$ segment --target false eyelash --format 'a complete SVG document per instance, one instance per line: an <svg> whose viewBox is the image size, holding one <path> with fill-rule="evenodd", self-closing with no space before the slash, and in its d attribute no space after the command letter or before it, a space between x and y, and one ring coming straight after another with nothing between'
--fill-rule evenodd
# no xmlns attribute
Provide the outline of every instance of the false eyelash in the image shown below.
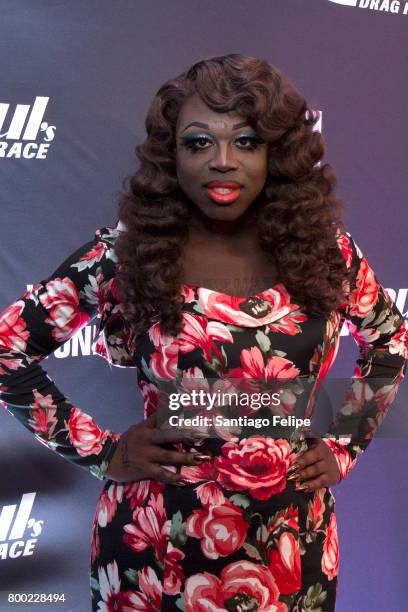
<svg viewBox="0 0 408 612"><path fill-rule="evenodd" d="M196 147L197 140L198 141L206 140L204 141L209 142L211 142L212 141L208 138L202 137L195 137L197 138L182 139L181 143L184 148L190 149L194 152L201 150L205 150L204 148Z"/></svg>
<svg viewBox="0 0 408 612"><path fill-rule="evenodd" d="M201 148L196 146L196 142L200 140L204 140L211 143L211 139L204 137L199 136L195 138L183 139L181 143L183 147L189 149L195 153L201 151L201 150L205 152L206 148ZM238 140L246 138L245 139L250 141L250 146L246 147L242 147L242 150L253 151L257 149L259 145L264 142L262 139L248 136L242 136L236 139Z"/></svg>

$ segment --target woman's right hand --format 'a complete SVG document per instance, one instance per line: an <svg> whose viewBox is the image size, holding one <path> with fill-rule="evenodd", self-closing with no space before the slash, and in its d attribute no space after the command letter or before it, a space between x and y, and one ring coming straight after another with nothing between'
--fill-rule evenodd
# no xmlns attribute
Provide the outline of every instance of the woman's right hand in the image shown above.
<svg viewBox="0 0 408 612"><path fill-rule="evenodd" d="M199 432L188 431L181 433L179 429L157 429L157 414L153 413L143 421L132 426L120 436L118 445L112 457L105 475L109 479L120 482L128 482L146 479L153 479L157 481L172 484L183 484L183 477L163 467L166 465L180 465L196 466L205 461L210 460L211 456L198 453L184 452L164 449L159 445L171 443L200 441L206 436Z"/></svg>

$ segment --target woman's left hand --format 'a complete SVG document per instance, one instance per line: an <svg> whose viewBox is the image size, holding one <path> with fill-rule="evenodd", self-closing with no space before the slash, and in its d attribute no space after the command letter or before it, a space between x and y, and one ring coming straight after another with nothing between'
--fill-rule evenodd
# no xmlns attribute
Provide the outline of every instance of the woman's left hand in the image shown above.
<svg viewBox="0 0 408 612"><path fill-rule="evenodd" d="M337 462L333 453L323 440L314 438L309 440L309 449L299 454L294 463L288 471L287 480L295 482L296 489L308 492L313 491L322 487L327 487L338 483L341 479L340 473Z"/></svg>

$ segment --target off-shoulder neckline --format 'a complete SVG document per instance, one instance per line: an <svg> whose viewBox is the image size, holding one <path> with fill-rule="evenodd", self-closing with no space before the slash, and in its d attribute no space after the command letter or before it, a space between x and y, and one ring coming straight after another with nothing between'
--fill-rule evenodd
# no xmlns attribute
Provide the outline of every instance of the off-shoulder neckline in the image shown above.
<svg viewBox="0 0 408 612"><path fill-rule="evenodd" d="M276 283L270 287L260 292L252 294L248 296L244 296L240 295L230 294L213 289L201 286L195 283L183 283L182 286L184 287L191 288L197 290L199 289L206 292L210 292L218 296L239 300L249 300L255 298L264 299L263 296L279 288L284 289L284 285L280 282L281 283Z"/></svg>

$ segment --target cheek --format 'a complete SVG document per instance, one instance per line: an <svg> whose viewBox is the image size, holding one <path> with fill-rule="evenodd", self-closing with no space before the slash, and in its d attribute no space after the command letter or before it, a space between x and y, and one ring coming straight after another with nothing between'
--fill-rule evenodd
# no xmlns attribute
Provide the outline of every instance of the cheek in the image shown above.
<svg viewBox="0 0 408 612"><path fill-rule="evenodd" d="M184 191L191 193L200 185L202 177L202 172L201 168L198 163L190 158L188 160L182 157L180 157L176 167L177 178L180 185Z"/></svg>
<svg viewBox="0 0 408 612"><path fill-rule="evenodd" d="M268 173L268 169L266 164L261 163L252 168L252 172L250 174L254 188L258 189L262 186L263 187L267 179Z"/></svg>

